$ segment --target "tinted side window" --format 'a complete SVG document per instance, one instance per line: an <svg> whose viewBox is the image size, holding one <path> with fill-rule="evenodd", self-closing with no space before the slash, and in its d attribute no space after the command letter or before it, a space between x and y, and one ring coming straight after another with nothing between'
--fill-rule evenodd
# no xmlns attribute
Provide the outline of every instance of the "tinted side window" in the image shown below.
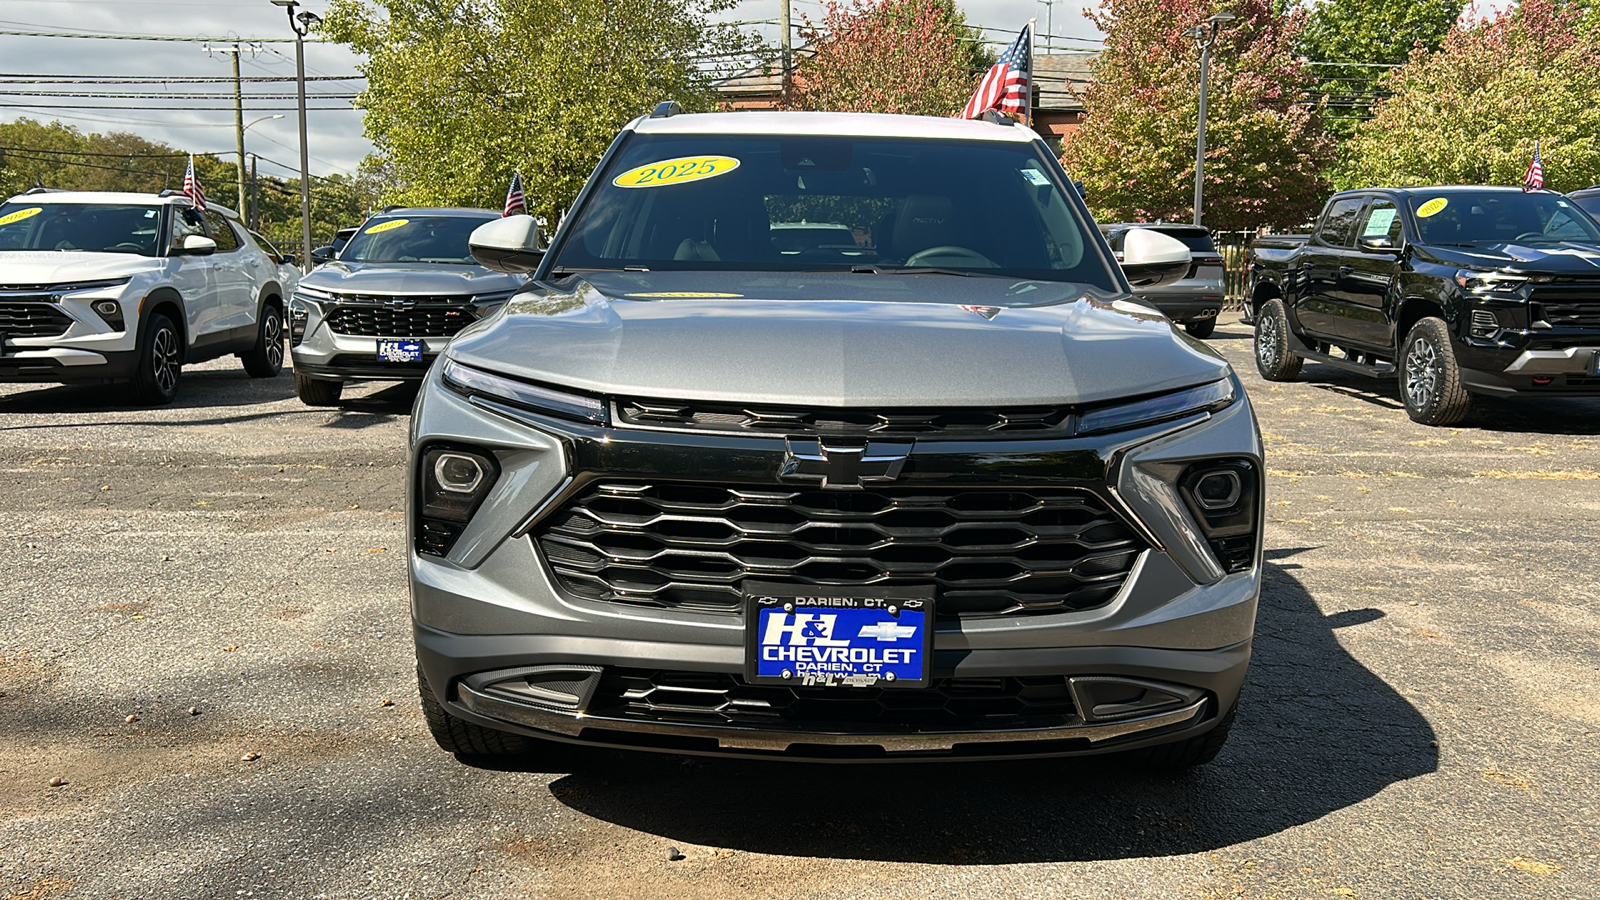
<svg viewBox="0 0 1600 900"><path fill-rule="evenodd" d="M218 244L218 252L227 252L239 249L240 245L239 239L224 216L219 213L208 210L203 214L211 237Z"/></svg>
<svg viewBox="0 0 1600 900"><path fill-rule="evenodd" d="M1353 224L1366 200L1360 197L1337 200L1329 210L1317 232L1317 240L1331 246L1344 246L1349 244Z"/></svg>

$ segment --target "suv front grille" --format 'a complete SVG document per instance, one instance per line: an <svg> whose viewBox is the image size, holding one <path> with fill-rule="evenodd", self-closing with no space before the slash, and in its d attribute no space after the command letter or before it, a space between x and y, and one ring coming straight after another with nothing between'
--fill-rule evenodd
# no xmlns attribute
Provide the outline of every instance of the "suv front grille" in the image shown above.
<svg viewBox="0 0 1600 900"><path fill-rule="evenodd" d="M1083 610L1103 605L1116 596L1145 544L1104 502L1088 491L1070 488L1014 489L937 487L847 491L798 490L779 487L601 481L589 485L541 520L532 534L562 588L579 598L673 608L737 612L745 577L801 585L935 585L941 614L974 616Z"/></svg>
<svg viewBox="0 0 1600 900"><path fill-rule="evenodd" d="M1600 328L1600 285L1592 284L1551 287L1536 287L1531 295L1531 303L1539 304L1540 318L1555 328Z"/></svg>
<svg viewBox="0 0 1600 900"><path fill-rule="evenodd" d="M748 684L731 674L608 668L589 707L591 715L669 723L754 726L777 730L807 726L845 732L890 731L900 729L957 730L996 730L1057 726L1076 722L1077 711L1064 676L1001 677L935 679L928 689L832 688Z"/></svg>
<svg viewBox="0 0 1600 900"><path fill-rule="evenodd" d="M47 302L32 302L9 300L0 300L0 333L8 337L51 337L64 334L74 322L73 318L56 306Z"/></svg>
<svg viewBox="0 0 1600 900"><path fill-rule="evenodd" d="M626 400L615 406L618 422L636 427L790 436L797 435L959 437L1025 433L1046 434L1068 431L1071 425L1069 409L1058 407L1029 407L1005 409L898 409L891 411L848 409L833 409L642 400Z"/></svg>
<svg viewBox="0 0 1600 900"><path fill-rule="evenodd" d="M327 313L328 326L333 332L344 335L400 338L451 337L476 319L473 309L464 303L452 305L419 304L411 306L387 306L360 304L347 304L342 302L333 306Z"/></svg>

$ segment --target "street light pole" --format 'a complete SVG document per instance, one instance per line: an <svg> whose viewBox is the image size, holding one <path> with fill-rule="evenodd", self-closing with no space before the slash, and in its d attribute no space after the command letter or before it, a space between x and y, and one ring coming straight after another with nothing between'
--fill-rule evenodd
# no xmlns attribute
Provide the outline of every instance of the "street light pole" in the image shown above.
<svg viewBox="0 0 1600 900"><path fill-rule="evenodd" d="M238 211L253 230L258 228L255 192L256 188L254 154L250 154L252 161L249 179L248 210L244 188L244 162L245 158L244 143L245 133L253 126L264 121L285 118L281 113L256 118L250 122L239 126L237 132L238 137L237 144L240 161L239 168L240 174L240 206Z"/></svg>
<svg viewBox="0 0 1600 900"><path fill-rule="evenodd" d="M303 39L312 27L321 21L319 17L309 12L295 12L299 0L271 0L272 4L285 8L296 37L296 74L300 147L300 183L302 226L302 267L309 266L312 246L309 183L309 160L307 134L307 119Z"/></svg>
<svg viewBox="0 0 1600 900"><path fill-rule="evenodd" d="M1193 224L1202 225L1204 166L1210 54L1223 24L1233 21L1237 18L1234 14L1220 12L1209 17L1205 23L1191 27L1184 34L1195 39L1201 51L1194 196Z"/></svg>

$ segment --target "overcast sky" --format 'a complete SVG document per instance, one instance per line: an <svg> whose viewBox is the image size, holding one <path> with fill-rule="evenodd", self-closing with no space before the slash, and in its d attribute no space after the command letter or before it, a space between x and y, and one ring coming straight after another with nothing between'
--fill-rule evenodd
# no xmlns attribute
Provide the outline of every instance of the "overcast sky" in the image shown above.
<svg viewBox="0 0 1600 900"><path fill-rule="evenodd" d="M87 132L118 130L197 152L233 152L231 85L226 82L181 85L17 84L18 77L231 77L230 57L193 43L0 35L0 90L0 122L25 116L46 121L57 119ZM284 11L265 0L6 0L0 7L0 31L46 31L197 36L225 43L234 38L292 38ZM352 172L371 148L362 135L361 115L341 99L314 100L317 94L349 94L360 82L319 81L307 85L312 106L341 107L309 114L311 170L315 175ZM245 86L247 95L282 91L284 100L246 100L246 120L281 112L284 119L263 121L247 130L247 150L263 157L262 172L287 175L298 170L298 141L291 82ZM958 0L972 24L1014 31L1035 16L1042 35L1051 10L1036 0ZM244 77L294 76L293 43L268 43L242 56ZM353 76L359 60L338 45L306 44L308 76ZM1078 0L1060 0L1054 4L1054 34L1096 38ZM159 95L170 91L217 94L216 100L116 100L38 95L42 90L77 93L135 92ZM742 21L777 19L780 0L744 0L731 15ZM817 0L792 0L796 20L803 13L820 19L821 5ZM106 110L82 107L143 104L142 108ZM321 0L308 0L305 7L315 12L327 5ZM763 25L761 29L775 44L777 29ZM177 110L175 106L217 108ZM991 31L990 38L1009 40Z"/></svg>

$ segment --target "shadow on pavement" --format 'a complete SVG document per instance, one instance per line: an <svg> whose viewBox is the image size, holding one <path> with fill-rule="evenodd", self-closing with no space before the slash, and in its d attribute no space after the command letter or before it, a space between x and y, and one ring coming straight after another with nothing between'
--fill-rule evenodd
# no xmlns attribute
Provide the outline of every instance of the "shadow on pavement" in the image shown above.
<svg viewBox="0 0 1600 900"><path fill-rule="evenodd" d="M675 841L778 855L962 864L1091 860L1186 854L1223 848L1309 822L1373 796L1391 784L1435 771L1438 759L1432 728L1414 707L1342 649L1331 629L1359 626L1383 615L1374 609L1323 615L1285 561L1310 549L1270 552L1253 663L1231 740L1218 760L1183 776L1155 776L1100 759L876 765L820 765L681 757L562 747L539 771L567 772L549 787L556 800L585 815Z"/></svg>
<svg viewBox="0 0 1600 900"><path fill-rule="evenodd" d="M1507 398L1474 395L1469 416L1456 427L1491 432L1574 435L1600 435L1600 398L1564 398L1521 395ZM1332 367L1308 362L1299 379L1315 388L1395 411L1402 418L1405 414L1396 378L1371 378Z"/></svg>

